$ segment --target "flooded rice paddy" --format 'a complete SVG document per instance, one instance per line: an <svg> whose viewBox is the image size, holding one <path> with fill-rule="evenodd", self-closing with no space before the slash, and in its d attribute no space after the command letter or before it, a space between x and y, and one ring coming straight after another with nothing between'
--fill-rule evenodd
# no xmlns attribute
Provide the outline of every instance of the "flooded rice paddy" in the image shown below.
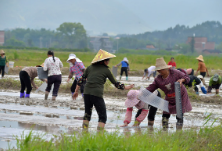
<svg viewBox="0 0 222 151"><path fill-rule="evenodd" d="M84 113L84 108L83 99L79 96L77 100L72 100L70 94L59 94L56 101L51 101L49 96L49 100L45 101L43 93L37 93L33 92L30 99L19 99L19 90L17 91L7 90L7 92L2 90L0 93L0 148L7 149L9 144L13 147L16 147L16 135L19 139L24 134L28 134L32 129L34 135L43 134L46 139L53 139L54 134L58 135L62 133L72 134L75 132L77 133L81 131L82 121ZM108 120L105 129L109 132L113 132L117 130L121 133L127 131L134 132L142 130L147 130L147 118L142 122L139 128L132 127L137 109L134 109L132 121L127 128L120 128L124 120L126 108L124 104L126 97L115 96L111 97L106 97L105 95L104 99L106 103ZM207 104L192 102L193 109L191 112L184 114L184 129L187 129L191 128L198 129L204 125L206 121L205 118L211 113L211 120L206 125L210 126L213 122L216 125L220 124L219 121L222 117L222 105L214 104ZM153 81L153 77L149 80L144 80L140 77L129 77L129 81L125 81L125 77L122 77L122 82L126 84L135 84L136 87L146 87ZM92 118L90 123L89 130L94 132L97 128L98 117L95 110L93 110ZM161 129L162 111L158 109L155 119L154 128ZM176 123L176 118L174 114L169 121L169 131L175 131ZM18 76L7 76L17 80L18 80ZM204 97L210 97L214 94L208 95L200 94ZM65 84L67 76L63 76L63 80ZM206 78L206 83L209 84L209 78ZM218 119L216 123L214 119Z"/></svg>

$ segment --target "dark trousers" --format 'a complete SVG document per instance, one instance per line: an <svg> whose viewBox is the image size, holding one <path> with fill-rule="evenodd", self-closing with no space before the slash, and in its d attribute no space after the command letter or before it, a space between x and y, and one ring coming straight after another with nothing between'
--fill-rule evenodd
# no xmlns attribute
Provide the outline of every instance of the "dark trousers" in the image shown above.
<svg viewBox="0 0 222 151"><path fill-rule="evenodd" d="M149 109L148 120L150 121L154 121L155 120L155 116L156 114L157 108L150 105L149 104ZM135 118L136 118L141 114L142 110L141 108L140 110L138 110L136 115ZM161 97L161 95L159 91L158 90L158 95L156 96Z"/></svg>
<svg viewBox="0 0 222 151"><path fill-rule="evenodd" d="M195 92L199 92L199 90L197 86L198 85L201 83L201 80L195 76L191 75L189 75L190 80L188 84L187 85L188 87L192 87L193 85L193 81L194 83L194 88Z"/></svg>
<svg viewBox="0 0 222 151"><path fill-rule="evenodd" d="M155 116L156 114L157 108L152 106L149 106L149 110L148 119L150 121L154 121L155 120ZM142 110L141 108L140 110L138 110L136 115L135 118L136 118L141 114Z"/></svg>
<svg viewBox="0 0 222 151"><path fill-rule="evenodd" d="M203 77L203 79L206 75L206 72L200 72L200 75L204 76Z"/></svg>
<svg viewBox="0 0 222 151"><path fill-rule="evenodd" d="M4 77L5 71L5 66L0 66L0 72L2 75L2 77Z"/></svg>
<svg viewBox="0 0 222 151"><path fill-rule="evenodd" d="M71 92L74 93L77 85L77 80L75 79L71 87ZM81 93L85 92L84 91L84 84L82 84L80 88Z"/></svg>
<svg viewBox="0 0 222 151"><path fill-rule="evenodd" d="M95 107L95 108L99 117L98 123L99 122L106 123L107 120L106 107L104 100L104 99L99 97L87 94L84 94L84 99L85 111L84 120L86 120L90 121L91 120L92 110L94 105Z"/></svg>
<svg viewBox="0 0 222 151"><path fill-rule="evenodd" d="M156 77L156 73L158 72L154 71L153 74L154 79Z"/></svg>
<svg viewBox="0 0 222 151"><path fill-rule="evenodd" d="M21 87L21 91L19 92L24 93L25 90L27 87L26 94L30 94L30 93L32 89L30 77L26 71L20 71L19 75L20 79Z"/></svg>
<svg viewBox="0 0 222 151"><path fill-rule="evenodd" d="M121 67L121 71L120 76L124 75L123 74L124 71L127 78L128 76L128 67Z"/></svg>
<svg viewBox="0 0 222 151"><path fill-rule="evenodd" d="M181 119L176 116L177 122L177 124L183 124L183 118ZM165 118L169 119L171 115L169 114L164 114L163 113L162 118L166 117Z"/></svg>
<svg viewBox="0 0 222 151"><path fill-rule="evenodd" d="M54 84L53 92L52 96L55 96L56 97L58 93L60 85L61 85L61 75L52 75L54 76L49 76L48 79L47 88L46 86L46 91L49 92L51 91L52 84Z"/></svg>

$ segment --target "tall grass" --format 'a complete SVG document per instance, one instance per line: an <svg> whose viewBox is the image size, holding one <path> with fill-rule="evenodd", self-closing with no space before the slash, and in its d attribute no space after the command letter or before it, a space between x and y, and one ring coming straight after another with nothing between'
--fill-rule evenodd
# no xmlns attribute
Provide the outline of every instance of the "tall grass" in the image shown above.
<svg viewBox="0 0 222 151"><path fill-rule="evenodd" d="M17 139L17 148L22 151L39 151L37 150L46 151L62 151L60 150L69 151L124 151L145 151L149 150L158 151L176 151L181 150L185 151L190 150L201 151L222 150L222 125L215 127L209 127L201 128L199 132L191 129L173 133L168 133L160 131L155 132L147 130L139 132L132 134L130 132L126 132L125 135L118 132L108 133L107 132L101 133L84 133L76 135L74 134L70 136L63 133L61 136L56 136L56 140L47 140L42 137L42 135L38 136L34 135L30 132L30 134Z"/></svg>
<svg viewBox="0 0 222 151"><path fill-rule="evenodd" d="M163 57L168 64L169 61L172 56L168 55L163 56L161 55L147 55L127 54L116 54L117 57L112 59L109 66L111 67L121 62L121 60L125 57L127 57L129 61L131 70L142 70L152 65L155 65L156 59L156 58ZM47 57L47 51L43 51L37 50L39 51L17 50L18 57L17 55L17 60L15 59L14 54L15 50L5 50L6 52L6 56L8 57L9 61L13 61L15 62L15 66L33 66L37 65L42 64ZM178 68L192 68L196 70L198 66L198 61L194 58L198 57L196 56L175 55L177 56L174 56ZM204 56L205 63L208 68L211 69L222 69L222 65L221 67L222 61L221 56ZM75 52L75 53L79 59L80 58L86 66L89 66L95 55L95 53L87 52L88 53L80 52ZM72 52L55 52L55 56L60 58L60 59L65 67L67 67L70 65L65 61L68 59L68 55Z"/></svg>

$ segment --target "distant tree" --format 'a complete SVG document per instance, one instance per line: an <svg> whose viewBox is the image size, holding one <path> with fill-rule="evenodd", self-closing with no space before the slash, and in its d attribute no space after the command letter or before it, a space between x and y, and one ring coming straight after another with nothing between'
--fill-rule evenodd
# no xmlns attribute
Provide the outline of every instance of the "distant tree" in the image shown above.
<svg viewBox="0 0 222 151"><path fill-rule="evenodd" d="M13 38L6 40L6 42L4 44L4 46L14 46L21 47L25 47L25 43L22 41L20 41L14 38Z"/></svg>
<svg viewBox="0 0 222 151"><path fill-rule="evenodd" d="M28 47L33 47L34 45L32 41L32 39L28 39L27 44Z"/></svg>
<svg viewBox="0 0 222 151"><path fill-rule="evenodd" d="M222 42L215 48L222 51Z"/></svg>
<svg viewBox="0 0 222 151"><path fill-rule="evenodd" d="M83 48L87 47L87 44L86 31L81 23L76 23L66 22L62 24L57 28L57 32L58 31L60 36L64 37L63 42L67 42L66 47L67 48L73 48L77 47L79 48ZM82 44L79 44L80 43Z"/></svg>

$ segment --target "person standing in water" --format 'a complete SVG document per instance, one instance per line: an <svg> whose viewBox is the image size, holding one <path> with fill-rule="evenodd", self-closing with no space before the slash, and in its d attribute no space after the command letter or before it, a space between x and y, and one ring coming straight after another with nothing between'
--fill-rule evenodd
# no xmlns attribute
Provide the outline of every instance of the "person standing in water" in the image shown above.
<svg viewBox="0 0 222 151"><path fill-rule="evenodd" d="M8 62L6 56L5 57L5 53L2 49L0 52L1 57L0 55L0 72L2 76L2 78L4 78L5 70L5 66L7 65L8 67L7 62Z"/></svg>
<svg viewBox="0 0 222 151"><path fill-rule="evenodd" d="M176 114L176 109L175 90L175 82L179 82L181 87L182 108L182 113L188 112L192 110L192 108L188 95L187 91L184 85L189 83L190 79L187 74L186 74L182 72L171 68L171 65L167 65L163 58L157 58L156 61L156 69L159 74L155 79L153 83L148 86L147 89L148 91L153 92L159 88L166 94L165 100L169 102L168 109L169 107L169 113L168 113L164 111L162 117L162 125L164 129L168 128L168 124L169 120L171 114ZM177 120L176 127L177 130L182 129L183 125L183 119L176 117Z"/></svg>
<svg viewBox="0 0 222 151"><path fill-rule="evenodd" d="M209 77L208 69L207 68L204 62L203 56L201 55L195 59L199 60L198 61L198 68L195 75L197 76L198 75L198 71L200 71L200 75L204 76L203 77L203 79L206 75L206 72L208 77Z"/></svg>
<svg viewBox="0 0 222 151"><path fill-rule="evenodd" d="M21 86L20 94L20 98L30 98L30 94L32 90L32 85L35 89L39 89L38 88L35 83L34 80L38 75L37 72L37 67L43 67L41 66L37 66L35 67L26 67L21 70L19 74ZM44 81L47 79L41 79L40 80ZM27 87L26 93L24 92Z"/></svg>
<svg viewBox="0 0 222 151"><path fill-rule="evenodd" d="M50 50L47 54L49 58L45 59L43 70L46 71L48 71L47 88L46 86L45 96L45 100L49 99L48 98L49 93L53 84L54 84L53 92L52 96L52 100L55 101L58 94L59 89L62 79L60 67L61 69L63 66L63 65L59 58L55 57L54 56L54 52Z"/></svg>
<svg viewBox="0 0 222 151"><path fill-rule="evenodd" d="M75 75L75 79L71 87L71 92L73 97L73 93L74 94L77 84L79 78L82 77L83 74L85 70L85 67L82 61L78 58L77 58L75 54L70 54L68 59L67 62L70 63L71 63L70 71L69 76L67 81L68 83L73 76L74 73ZM82 85L80 89L82 96L83 98L84 86L85 85Z"/></svg>
<svg viewBox="0 0 222 151"><path fill-rule="evenodd" d="M174 70L176 67L176 63L174 57L171 57L171 61L167 64L170 65L171 65Z"/></svg>
<svg viewBox="0 0 222 151"><path fill-rule="evenodd" d="M128 59L125 57L124 58L118 65L114 66L117 67L121 65L122 65L121 69L120 78L121 81L121 78L123 74L123 72L125 72L126 78L127 81L128 79L128 74L130 70L129 63Z"/></svg>
<svg viewBox="0 0 222 151"><path fill-rule="evenodd" d="M111 72L109 69L108 65L110 61L110 58L113 58L117 56L100 49L99 51L93 60L91 65L86 69L83 75L78 81L78 85L73 96L73 99L76 99L78 96L78 92L80 87L85 83L84 93L84 97L85 113L83 123L83 128L88 128L92 113L93 106L95 106L95 108L99 117L97 130L103 130L105 126L107 119L106 106L103 97L104 89L104 85L106 82L107 77L113 85L118 89L124 90L128 90L134 87L134 85L126 86L116 81Z"/></svg>

